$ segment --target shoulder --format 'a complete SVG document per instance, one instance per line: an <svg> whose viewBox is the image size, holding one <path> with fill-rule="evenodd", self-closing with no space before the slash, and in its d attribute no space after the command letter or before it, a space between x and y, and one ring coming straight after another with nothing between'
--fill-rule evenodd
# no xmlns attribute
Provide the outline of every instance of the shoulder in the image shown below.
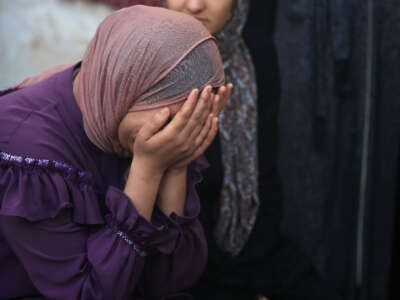
<svg viewBox="0 0 400 300"><path fill-rule="evenodd" d="M60 106L64 105L72 93L72 84L69 84L69 92L67 88L66 79L57 74L35 85L14 91L0 97L0 151L26 157L33 157L68 161L66 151L73 142L70 131L65 123L67 116L60 112Z"/></svg>

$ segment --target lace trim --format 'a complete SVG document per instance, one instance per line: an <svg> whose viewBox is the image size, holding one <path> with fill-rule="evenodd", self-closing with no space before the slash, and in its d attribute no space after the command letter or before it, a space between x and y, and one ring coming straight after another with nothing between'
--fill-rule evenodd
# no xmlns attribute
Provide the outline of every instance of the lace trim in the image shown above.
<svg viewBox="0 0 400 300"><path fill-rule="evenodd" d="M66 163L54 160L44 159L39 159L28 157L24 157L7 153L5 152L0 152L0 165L15 165L31 169L37 169L50 170L62 173L65 176L70 179L74 178L81 183L92 183L93 178L89 172L77 170Z"/></svg>

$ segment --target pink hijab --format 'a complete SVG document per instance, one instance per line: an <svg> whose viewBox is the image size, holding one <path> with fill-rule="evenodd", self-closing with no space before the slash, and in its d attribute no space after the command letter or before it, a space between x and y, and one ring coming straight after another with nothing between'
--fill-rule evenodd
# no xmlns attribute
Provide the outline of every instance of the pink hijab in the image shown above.
<svg viewBox="0 0 400 300"><path fill-rule="evenodd" d="M124 156L128 155L120 144L118 137L118 128L121 121L128 112L153 109L185 100L193 88L201 89L207 85L218 87L224 83L224 74L222 62L215 40L199 21L187 15L162 8L138 5L112 12L99 26L83 57L80 70L74 81L74 94L83 116L85 131L92 142L105 152L118 154ZM36 77L24 81L16 87L29 86L66 67L60 66L49 70Z"/></svg>

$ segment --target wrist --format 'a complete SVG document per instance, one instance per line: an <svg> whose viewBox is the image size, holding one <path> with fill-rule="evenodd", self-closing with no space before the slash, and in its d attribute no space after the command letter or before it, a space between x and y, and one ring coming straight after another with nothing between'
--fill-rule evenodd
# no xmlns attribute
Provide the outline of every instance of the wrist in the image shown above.
<svg viewBox="0 0 400 300"><path fill-rule="evenodd" d="M183 167L181 168L170 168L165 172L160 185L159 196L159 200L158 205L161 210L168 216L174 211L177 215L183 215L186 199L187 170L187 167Z"/></svg>
<svg viewBox="0 0 400 300"><path fill-rule="evenodd" d="M134 205L138 211L148 222L151 218L157 194L163 174L160 170L148 167L142 160L134 159L131 165L129 175L124 189L124 193L129 197Z"/></svg>
<svg viewBox="0 0 400 300"><path fill-rule="evenodd" d="M184 166L172 166L166 170L165 175L176 176L182 175L187 173L188 166L186 165Z"/></svg>
<svg viewBox="0 0 400 300"><path fill-rule="evenodd" d="M143 159L137 158L134 157L130 168L130 174L133 174L142 180L151 181L160 181L163 176L165 172L165 169L159 166L154 166L149 162Z"/></svg>

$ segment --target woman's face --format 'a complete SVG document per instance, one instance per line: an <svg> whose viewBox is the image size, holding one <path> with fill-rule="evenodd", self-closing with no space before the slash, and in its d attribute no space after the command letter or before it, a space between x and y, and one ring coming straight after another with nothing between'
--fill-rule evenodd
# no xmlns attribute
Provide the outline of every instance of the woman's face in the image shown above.
<svg viewBox="0 0 400 300"><path fill-rule="evenodd" d="M210 33L210 34L214 34L218 32L222 29L229 19L231 14L233 4L233 0L167 0L167 8L177 11L182 12L194 17L203 23Z"/></svg>
<svg viewBox="0 0 400 300"><path fill-rule="evenodd" d="M129 112L122 120L119 126L118 130L118 134L120 142L123 148L128 151L132 152L134 142L137 135L139 131L145 123L151 121L151 118L157 113L161 111L163 107L142 111ZM170 110L170 118L172 119L175 115L180 109L184 102L182 101L177 103L171 104L167 106Z"/></svg>

